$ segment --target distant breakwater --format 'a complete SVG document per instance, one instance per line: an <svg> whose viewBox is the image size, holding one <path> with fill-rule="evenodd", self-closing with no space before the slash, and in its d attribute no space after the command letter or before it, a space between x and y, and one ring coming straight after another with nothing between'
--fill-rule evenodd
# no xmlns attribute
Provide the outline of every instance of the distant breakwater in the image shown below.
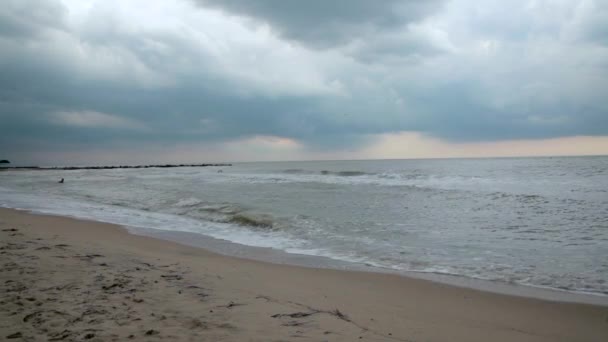
<svg viewBox="0 0 608 342"><path fill-rule="evenodd" d="M158 168L167 168L190 167L227 167L232 166L232 164L222 163L216 164L167 164L145 165L130 165L108 166L76 166L54 167L26 166L10 167L6 167L0 168L0 170L94 170L117 169L135 169Z"/></svg>

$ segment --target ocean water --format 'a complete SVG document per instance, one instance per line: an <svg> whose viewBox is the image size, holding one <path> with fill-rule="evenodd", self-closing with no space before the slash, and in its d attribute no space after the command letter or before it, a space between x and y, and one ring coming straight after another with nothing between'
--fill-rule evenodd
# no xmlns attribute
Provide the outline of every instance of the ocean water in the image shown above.
<svg viewBox="0 0 608 342"><path fill-rule="evenodd" d="M270 248L291 253L318 256L395 271L435 273L602 295L608 294L608 157L539 158L341 161L241 163L228 167L153 169L50 171L0 171L0 206L27 209L39 212L79 217L121 224L125 226L200 234L245 245ZM57 184L59 178L66 178L66 184Z"/></svg>

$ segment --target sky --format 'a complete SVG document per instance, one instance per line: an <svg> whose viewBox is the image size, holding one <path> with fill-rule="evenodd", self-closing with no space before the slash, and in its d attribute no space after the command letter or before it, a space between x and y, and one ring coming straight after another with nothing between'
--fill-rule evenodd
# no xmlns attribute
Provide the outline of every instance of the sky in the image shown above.
<svg viewBox="0 0 608 342"><path fill-rule="evenodd" d="M3 0L0 6L0 157L19 165L36 164L40 165L341 159L468 157L608 154L608 0L332 0Z"/></svg>

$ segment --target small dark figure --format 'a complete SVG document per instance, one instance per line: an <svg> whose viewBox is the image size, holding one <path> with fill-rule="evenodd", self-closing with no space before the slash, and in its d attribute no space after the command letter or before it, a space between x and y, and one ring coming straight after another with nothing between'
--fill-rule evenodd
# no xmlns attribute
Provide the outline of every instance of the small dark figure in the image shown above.
<svg viewBox="0 0 608 342"><path fill-rule="evenodd" d="M60 178L62 179L57 183L64 183L64 178Z"/></svg>

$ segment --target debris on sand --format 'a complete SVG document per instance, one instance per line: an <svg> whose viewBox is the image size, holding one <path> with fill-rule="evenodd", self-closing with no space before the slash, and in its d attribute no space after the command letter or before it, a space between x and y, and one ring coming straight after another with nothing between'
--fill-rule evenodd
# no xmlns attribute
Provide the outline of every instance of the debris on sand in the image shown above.
<svg viewBox="0 0 608 342"><path fill-rule="evenodd" d="M21 332L17 332L6 336L7 339L13 339L20 338L22 337L22 333Z"/></svg>

